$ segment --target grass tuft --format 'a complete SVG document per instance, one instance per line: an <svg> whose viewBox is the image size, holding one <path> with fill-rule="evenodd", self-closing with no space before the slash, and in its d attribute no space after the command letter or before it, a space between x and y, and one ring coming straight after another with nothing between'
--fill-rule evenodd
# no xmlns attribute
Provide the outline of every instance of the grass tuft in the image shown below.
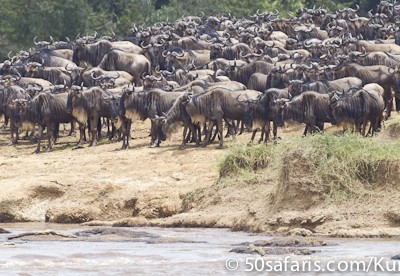
<svg viewBox="0 0 400 276"><path fill-rule="evenodd" d="M316 194L326 200L340 201L350 198L367 196L373 194L383 187L394 187L400 183L400 141L381 141L375 138L365 138L355 134L346 134L342 136L338 136L331 134L319 134L304 138L296 137L282 141L277 146L239 146L231 148L219 164L220 178L232 180L236 178L240 180L246 178L248 182L256 179L260 169L277 170L276 187L273 197L279 198L286 194L301 197L302 193Z"/></svg>

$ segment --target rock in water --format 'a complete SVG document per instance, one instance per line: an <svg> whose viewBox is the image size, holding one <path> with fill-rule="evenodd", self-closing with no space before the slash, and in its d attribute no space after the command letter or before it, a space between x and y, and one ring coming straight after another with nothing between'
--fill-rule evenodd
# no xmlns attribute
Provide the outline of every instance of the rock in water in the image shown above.
<svg viewBox="0 0 400 276"><path fill-rule="evenodd" d="M10 232L4 229L0 228L0 234L10 233Z"/></svg>
<svg viewBox="0 0 400 276"><path fill-rule="evenodd" d="M396 255L392 257L391 256L391 260L400 260L400 254L399 254L397 255Z"/></svg>

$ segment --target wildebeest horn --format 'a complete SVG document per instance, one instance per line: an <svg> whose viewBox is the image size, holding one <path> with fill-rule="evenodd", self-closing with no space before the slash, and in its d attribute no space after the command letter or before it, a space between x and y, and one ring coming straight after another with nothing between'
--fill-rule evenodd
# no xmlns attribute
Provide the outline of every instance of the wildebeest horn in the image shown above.
<svg viewBox="0 0 400 276"><path fill-rule="evenodd" d="M304 41L303 44L306 48L309 48L313 46L313 45L312 41L311 44L308 44L308 41Z"/></svg>
<svg viewBox="0 0 400 276"><path fill-rule="evenodd" d="M7 56L9 59L10 61L12 59L11 55L12 51L8 52Z"/></svg>
<svg viewBox="0 0 400 276"><path fill-rule="evenodd" d="M43 90L43 86L40 84L34 83L34 86L38 88L38 90L35 89L36 91L41 92Z"/></svg>
<svg viewBox="0 0 400 276"><path fill-rule="evenodd" d="M17 81L21 80L22 77L20 73L18 71L17 74L18 78L14 80Z"/></svg>
<svg viewBox="0 0 400 276"><path fill-rule="evenodd" d="M142 41L140 45L142 48L142 49L146 49L151 47L151 46L150 42L148 45L144 45L144 41Z"/></svg>
<svg viewBox="0 0 400 276"><path fill-rule="evenodd" d="M388 70L389 73L391 74L395 73L397 68L395 68L389 67Z"/></svg>
<svg viewBox="0 0 400 276"><path fill-rule="evenodd" d="M35 36L33 40L34 44L37 45L38 45L37 40L36 42L37 36Z"/></svg>
<svg viewBox="0 0 400 276"><path fill-rule="evenodd" d="M163 75L159 74L159 78L155 78L156 81L161 81L162 80L162 76Z"/></svg>
<svg viewBox="0 0 400 276"><path fill-rule="evenodd" d="M105 78L105 75L103 74L97 77L95 77L95 72L93 72L92 71L91 76L93 80L97 80Z"/></svg>
<svg viewBox="0 0 400 276"><path fill-rule="evenodd" d="M165 50L162 52L162 56L165 58L166 58L169 52L170 51Z"/></svg>
<svg viewBox="0 0 400 276"><path fill-rule="evenodd" d="M181 51L181 54L177 53L179 52L175 52L171 53L177 58L181 58L184 57L185 53L184 51Z"/></svg>
<svg viewBox="0 0 400 276"><path fill-rule="evenodd" d="M245 58L250 57L254 54L250 53L249 53L245 55L243 55L243 51L239 51L241 52L239 53L241 58Z"/></svg>
<svg viewBox="0 0 400 276"><path fill-rule="evenodd" d="M237 101L240 102L247 103L250 101L248 100L242 100L238 99L241 98L239 97L243 95L241 94L237 96Z"/></svg>
<svg viewBox="0 0 400 276"><path fill-rule="evenodd" d="M120 73L118 71L117 73L117 77L109 77L114 80L119 78L120 77Z"/></svg>
<svg viewBox="0 0 400 276"><path fill-rule="evenodd" d="M253 53L253 55L259 57L263 55L264 53L265 52L261 49L260 49L255 53Z"/></svg>
<svg viewBox="0 0 400 276"><path fill-rule="evenodd" d="M349 9L350 11L355 13L356 12L358 11L360 7L358 6L360 5L356 4L356 9L355 10L350 8Z"/></svg>
<svg viewBox="0 0 400 276"><path fill-rule="evenodd" d="M68 71L72 71L74 69L69 70L67 67L71 64L67 63L65 66L65 70Z"/></svg>
<svg viewBox="0 0 400 276"><path fill-rule="evenodd" d="M110 95L105 94L107 93L102 93L102 99L107 101L111 99L112 96ZM106 95L108 96L105 96Z"/></svg>

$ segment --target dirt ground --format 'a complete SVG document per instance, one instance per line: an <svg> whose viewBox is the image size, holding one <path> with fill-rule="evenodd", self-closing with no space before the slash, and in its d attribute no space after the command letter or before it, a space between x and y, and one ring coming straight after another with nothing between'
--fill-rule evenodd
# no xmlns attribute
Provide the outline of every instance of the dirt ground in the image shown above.
<svg viewBox="0 0 400 276"><path fill-rule="evenodd" d="M185 150L178 150L181 140L180 130L158 148L149 148L149 121L134 123L130 150L120 150L122 142L101 141L98 146L90 148L86 143L82 149L73 149L79 137L67 137L65 131L51 153L32 154L36 146L28 141L20 141L19 145L9 146L10 138L7 130L0 133L0 222L42 221L62 223L85 223L90 225L137 226L143 225L197 227L227 227L236 230L290 234L311 235L326 235L340 237L385 237L400 236L400 214L395 203L384 206L376 199L354 201L338 206L326 203L306 207L288 203L283 206L272 206L267 196L273 187L269 182L271 172L266 172L261 181L247 185L230 185L221 187L216 184L219 177L217 163L230 145L245 144L250 140L250 133L246 133L238 137L233 141L231 137L226 139L225 149L217 150L215 143L205 148L196 148L189 144ZM283 140L292 135L301 135L302 127L293 127L288 130L281 131Z"/></svg>

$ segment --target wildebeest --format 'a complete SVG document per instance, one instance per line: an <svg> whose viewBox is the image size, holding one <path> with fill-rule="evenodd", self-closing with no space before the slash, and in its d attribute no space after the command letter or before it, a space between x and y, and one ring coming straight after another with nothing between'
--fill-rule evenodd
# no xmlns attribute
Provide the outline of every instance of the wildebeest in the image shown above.
<svg viewBox="0 0 400 276"><path fill-rule="evenodd" d="M33 122L38 125L38 141L35 153L39 153L40 151L41 140L43 135L43 130L46 126L48 138L48 144L47 151L52 150L55 137L54 135L60 123L67 123L71 122L73 118L67 111L67 93L53 94L46 92L42 92L31 100L19 99L13 112L16 126L20 126L25 121Z"/></svg>
<svg viewBox="0 0 400 276"><path fill-rule="evenodd" d="M228 126L233 129L233 127L230 123L230 120L243 120L246 125L250 125L252 120L249 105L247 102L243 102L244 100L255 99L260 96L260 92L252 90L244 90L234 91L218 88L205 93L196 95L193 96L186 105L186 110L191 118L192 122L196 124L198 123L203 124L208 120L209 121L209 125L206 137L203 144L205 147L209 142L212 128L216 125L219 133L219 149L223 147L223 139L222 130L223 132L222 120L224 119ZM241 98L242 102L237 99Z"/></svg>
<svg viewBox="0 0 400 276"><path fill-rule="evenodd" d="M309 130L312 133L322 130L325 122L335 123L330 106L330 99L328 94L322 94L312 91L307 91L291 99L292 100L282 99L278 100L281 105L278 109L277 120L278 125L282 126L284 121L291 120L306 124L305 130L303 134L306 135Z"/></svg>
<svg viewBox="0 0 400 276"><path fill-rule="evenodd" d="M173 125L179 122L182 122L184 126L182 143L179 149L183 149L186 146L188 130L190 130L190 132L193 136L196 142L196 146L199 146L199 141L196 137L200 135L200 127L196 124L195 126L191 121L191 119L189 115L186 110L186 105L190 98L194 94L187 92L183 92L176 100L175 102L168 112L163 116L158 118L161 120L162 127L162 131L167 137L173 128Z"/></svg>
<svg viewBox="0 0 400 276"><path fill-rule="evenodd" d="M29 99L30 97L28 93L24 89L19 86L14 84L13 78L9 79L3 78L0 81L0 115L4 115L5 120L4 124L2 128L6 127L9 120L10 120L11 138L11 143L16 144L19 137L18 133L18 129L15 124L14 117L12 112L13 102L16 99Z"/></svg>
<svg viewBox="0 0 400 276"><path fill-rule="evenodd" d="M80 137L77 146L82 146L84 135L84 128L87 122L89 125L89 131L91 135L91 139L90 146L95 146L97 139L100 135L100 131L98 126L101 117L104 117L114 121L118 119L118 113L116 107L115 99L112 94L106 92L99 87L93 87L84 91L82 86L72 86L68 94L68 99L66 103L67 111L75 118L79 125L80 131ZM95 131L99 131L98 135Z"/></svg>
<svg viewBox="0 0 400 276"><path fill-rule="evenodd" d="M120 50L114 49L107 52L98 67L105 70L110 71L125 71L133 76L133 81L138 84L142 83L140 77L144 74L150 74L151 69L150 62L145 56L138 54L127 53Z"/></svg>
<svg viewBox="0 0 400 276"><path fill-rule="evenodd" d="M132 89L125 90L120 99L120 114L129 120L129 124L133 121L139 119L145 121L148 117L151 121L151 138L150 147L159 146L162 140L166 140L161 130L161 126L155 121L156 116L161 116L171 108L175 101L181 95L181 92L166 92L160 89L153 89L141 92L136 92ZM123 148L129 148L129 142L123 144ZM124 133L125 138L129 137L130 133ZM126 130L129 131L130 127ZM127 138L128 142L129 138Z"/></svg>
<svg viewBox="0 0 400 276"><path fill-rule="evenodd" d="M384 89L375 84L371 84L363 87L363 89L355 90L352 92L340 94L338 93L333 93L330 99L330 104L335 121L340 123L341 122L352 124L355 131L361 133L362 135L366 135L366 126L369 121L371 125L372 134L378 130L380 122L382 121L385 105L384 100L381 94Z"/></svg>

